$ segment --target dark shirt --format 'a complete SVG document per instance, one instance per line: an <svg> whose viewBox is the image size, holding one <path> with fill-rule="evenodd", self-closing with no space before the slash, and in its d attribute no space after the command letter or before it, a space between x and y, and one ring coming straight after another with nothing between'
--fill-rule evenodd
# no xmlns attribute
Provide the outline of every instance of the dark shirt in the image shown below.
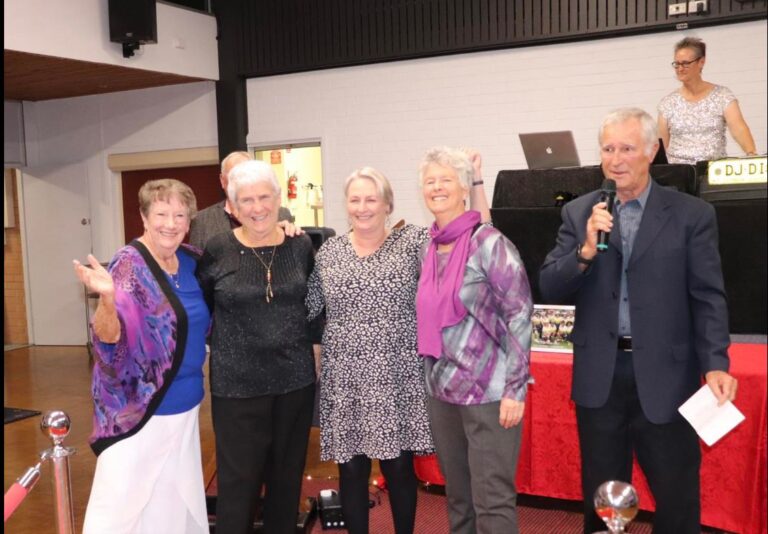
<svg viewBox="0 0 768 534"><path fill-rule="evenodd" d="M228 232L232 229L239 227L240 223L235 216L225 210L225 201L223 200L198 212L192 221L189 238L189 243L203 251L209 240L218 234ZM290 210L282 206L279 208L278 219L280 221L285 220L289 222L293 222L294 218L291 214Z"/></svg>
<svg viewBox="0 0 768 534"><path fill-rule="evenodd" d="M320 320L310 324L305 303L308 277L314 266L314 253L310 239L306 236L287 238L282 245L253 248L242 245L231 231L215 236L209 241L198 268L198 274L206 299L213 311L214 320L211 341L211 391L213 395L232 398L245 398L291 392L313 383L315 379L312 343L321 340ZM269 265L274 249L274 260L271 265L273 298L266 302L267 273L264 264Z"/></svg>

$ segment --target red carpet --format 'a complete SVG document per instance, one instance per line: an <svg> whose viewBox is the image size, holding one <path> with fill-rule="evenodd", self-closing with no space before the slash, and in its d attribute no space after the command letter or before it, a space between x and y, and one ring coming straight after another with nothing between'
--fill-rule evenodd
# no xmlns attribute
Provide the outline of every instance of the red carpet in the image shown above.
<svg viewBox="0 0 768 534"><path fill-rule="evenodd" d="M581 532L582 524L582 515L577 511L578 503L522 495L518 507L518 517L521 534L572 534ZM419 488L415 534L440 534L449 533L445 496ZM370 533L375 534L394 534L387 492L371 486L371 497L376 503L370 511ZM338 489L338 481L334 479L310 479L303 482L303 496L316 498L321 489ZM652 529L648 522L634 521L627 530L630 534L650 534ZM310 530L311 534L346 532L345 530L322 530L318 519ZM214 478L208 488L208 495L216 495L216 479Z"/></svg>

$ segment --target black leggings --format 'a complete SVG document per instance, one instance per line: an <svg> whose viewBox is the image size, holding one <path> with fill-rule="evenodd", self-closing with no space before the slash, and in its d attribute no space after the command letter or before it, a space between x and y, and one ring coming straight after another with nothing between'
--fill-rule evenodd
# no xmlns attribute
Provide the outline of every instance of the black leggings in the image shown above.
<svg viewBox="0 0 768 534"><path fill-rule="evenodd" d="M413 466L413 454L409 451L402 451L400 457L380 461L381 470L386 480L395 530L396 534L413 534L415 519L417 491L417 481ZM357 455L347 462L339 464L340 482L340 496L345 523L350 534L368 534L369 500L368 486L371 469L371 459L364 455Z"/></svg>

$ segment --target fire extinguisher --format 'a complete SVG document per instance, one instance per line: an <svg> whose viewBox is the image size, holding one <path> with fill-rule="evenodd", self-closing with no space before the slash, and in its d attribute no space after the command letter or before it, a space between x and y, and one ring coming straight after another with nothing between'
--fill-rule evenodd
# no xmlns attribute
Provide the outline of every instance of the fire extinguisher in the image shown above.
<svg viewBox="0 0 768 534"><path fill-rule="evenodd" d="M292 200L297 198L298 194L297 193L297 183L298 179L295 175L291 175L288 179L287 184L287 198Z"/></svg>

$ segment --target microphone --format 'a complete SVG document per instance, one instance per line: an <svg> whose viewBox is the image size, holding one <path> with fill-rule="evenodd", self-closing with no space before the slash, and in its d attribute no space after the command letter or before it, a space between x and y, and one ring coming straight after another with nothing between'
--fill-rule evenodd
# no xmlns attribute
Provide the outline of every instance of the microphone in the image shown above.
<svg viewBox="0 0 768 534"><path fill-rule="evenodd" d="M602 184L601 189L600 202L606 202L606 209L610 215L613 211L616 192L616 185L615 180L605 179ZM610 232L605 232L599 229L597 237L597 248L598 252L605 252L608 248L608 243Z"/></svg>

